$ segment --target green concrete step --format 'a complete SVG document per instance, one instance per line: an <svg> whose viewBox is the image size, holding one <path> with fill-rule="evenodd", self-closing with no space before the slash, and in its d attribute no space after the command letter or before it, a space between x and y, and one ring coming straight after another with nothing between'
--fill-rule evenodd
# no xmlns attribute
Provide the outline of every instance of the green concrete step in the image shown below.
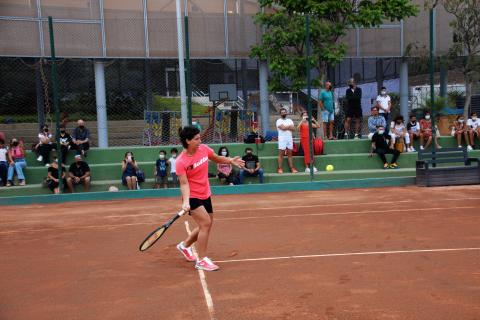
<svg viewBox="0 0 480 320"><path fill-rule="evenodd" d="M160 146L158 147L114 147L105 149L95 148L89 151L86 160L92 164L106 164L119 163L123 160L125 152L129 151L133 152L137 161L144 162L153 161L157 159L160 150L165 150L169 155L171 147L175 147L179 150L183 149L179 146ZM369 152L370 147L370 142L364 138L357 140L347 140L325 141L325 154L329 155L336 154L352 154ZM254 151L260 157L276 156L278 153L277 142L268 142L268 143L256 145L254 144L246 144L240 143L227 145L232 156L239 155L243 155L246 147L251 147ZM27 162L30 167L42 167L41 163L36 161L36 155L31 152L27 152ZM452 137L440 137L440 144L445 147L455 147L456 143ZM67 163L73 162L74 153L70 152L67 159ZM217 152L221 144L211 144L210 146ZM418 141L416 141L415 146L418 150Z"/></svg>
<svg viewBox="0 0 480 320"><path fill-rule="evenodd" d="M380 169L368 170L350 170L326 172L317 172L314 176L314 181L346 180L353 179L380 178L407 177L413 177L415 174L415 170L410 168L398 169L384 170ZM42 194L49 194L53 193L47 187L43 187L40 183L35 183L24 186L0 187L0 197L6 197ZM264 178L265 183L282 183L310 181L310 175L306 173L301 172L294 174L290 173L278 174L274 173L266 174ZM121 190L128 190L117 180L100 180L92 182L90 192L107 191L110 186L114 186ZM152 189L154 184L154 179L147 179L147 181L141 184L141 189ZM250 177L245 179L245 184L258 184L258 178L254 177ZM214 186L224 185L216 178L210 178L210 184ZM83 186L77 186L76 192L83 192ZM224 186L228 188L232 188L232 186Z"/></svg>

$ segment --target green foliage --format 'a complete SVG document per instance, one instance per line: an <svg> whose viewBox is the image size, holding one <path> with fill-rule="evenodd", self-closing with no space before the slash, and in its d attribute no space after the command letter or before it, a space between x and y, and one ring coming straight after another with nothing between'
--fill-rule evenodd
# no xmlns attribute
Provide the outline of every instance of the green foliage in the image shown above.
<svg viewBox="0 0 480 320"><path fill-rule="evenodd" d="M153 100L154 98L153 109L155 111L175 111L180 112L181 106L181 102L180 98L172 97L173 98L160 96L155 94ZM194 102L192 102L192 116L204 115L208 113L208 107Z"/></svg>
<svg viewBox="0 0 480 320"><path fill-rule="evenodd" d="M259 0L261 7L267 10L256 15L255 21L265 29L261 44L253 47L250 56L268 60L271 76L270 86L272 90L297 90L306 86L305 54L306 14L311 16L311 48L310 65L317 70L320 75L320 79L314 79L313 84L318 87L325 74L327 65L334 65L344 58L347 48L346 44L340 41L349 28L360 27L375 27L387 20L396 21L416 14L419 9L408 0L380 0L376 1L366 0L358 1L358 8L353 7L356 1L350 0L341 1L337 0Z"/></svg>
<svg viewBox="0 0 480 320"><path fill-rule="evenodd" d="M433 106L430 98L426 99L425 103L421 106L422 109L432 111L437 115L442 115L444 114L444 110L447 106L448 100L448 98L437 96L434 99Z"/></svg>

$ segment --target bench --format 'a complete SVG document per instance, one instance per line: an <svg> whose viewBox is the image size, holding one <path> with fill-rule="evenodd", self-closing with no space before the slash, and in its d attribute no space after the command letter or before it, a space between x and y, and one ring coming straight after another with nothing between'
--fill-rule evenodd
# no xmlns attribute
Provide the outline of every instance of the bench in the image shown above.
<svg viewBox="0 0 480 320"><path fill-rule="evenodd" d="M416 184L419 186L448 186L455 185L480 184L480 158L469 158L466 148L446 148L433 151L419 150L418 159L416 162ZM476 165L472 164L474 161Z"/></svg>

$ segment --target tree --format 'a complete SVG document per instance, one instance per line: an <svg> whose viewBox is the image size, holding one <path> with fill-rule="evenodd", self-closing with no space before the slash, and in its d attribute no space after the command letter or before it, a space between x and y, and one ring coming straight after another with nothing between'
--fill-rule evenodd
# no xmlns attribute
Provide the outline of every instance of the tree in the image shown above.
<svg viewBox="0 0 480 320"><path fill-rule="evenodd" d="M271 76L270 87L274 90L290 89L297 90L306 87L305 52L305 18L308 13L311 17L311 52L310 63L319 73L321 79L315 79L313 84L318 86L325 76L327 65L334 65L344 58L347 47L341 40L349 28L362 27L375 27L387 20L396 21L417 14L418 8L408 0L259 0L260 5L265 11L256 15L256 22L264 28L261 44L254 46L251 52L252 57L268 60Z"/></svg>
<svg viewBox="0 0 480 320"><path fill-rule="evenodd" d="M464 117L468 119L468 115L471 103L472 91L472 84L480 78L479 69L480 63L478 55L480 52L480 1L476 0L444 0L443 5L446 11L456 17L450 24L454 32L454 43L450 51L453 56L459 56L463 57L463 73L465 80L466 89L465 94Z"/></svg>

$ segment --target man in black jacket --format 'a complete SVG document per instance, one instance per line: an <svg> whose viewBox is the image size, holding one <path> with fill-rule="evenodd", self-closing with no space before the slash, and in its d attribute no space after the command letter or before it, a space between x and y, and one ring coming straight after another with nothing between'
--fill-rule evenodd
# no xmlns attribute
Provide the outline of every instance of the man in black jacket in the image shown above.
<svg viewBox="0 0 480 320"><path fill-rule="evenodd" d="M355 139L360 138L360 127L363 115L362 112L361 102L362 96L362 92L361 88L357 87L354 79L353 78L348 81L349 87L346 91L346 100L347 104L346 113L346 118L344 126L345 130L344 136L348 139L348 135L350 131L350 124L353 117L355 120Z"/></svg>
<svg viewBox="0 0 480 320"><path fill-rule="evenodd" d="M373 156L373 152L377 153L383 162L383 169L394 169L398 168L397 160L400 155L399 151L393 148L393 141L390 135L385 133L385 127L381 126L377 126L377 132L372 136L372 140L371 151L369 156L371 157ZM393 156L390 165L386 158L385 154L393 154Z"/></svg>

